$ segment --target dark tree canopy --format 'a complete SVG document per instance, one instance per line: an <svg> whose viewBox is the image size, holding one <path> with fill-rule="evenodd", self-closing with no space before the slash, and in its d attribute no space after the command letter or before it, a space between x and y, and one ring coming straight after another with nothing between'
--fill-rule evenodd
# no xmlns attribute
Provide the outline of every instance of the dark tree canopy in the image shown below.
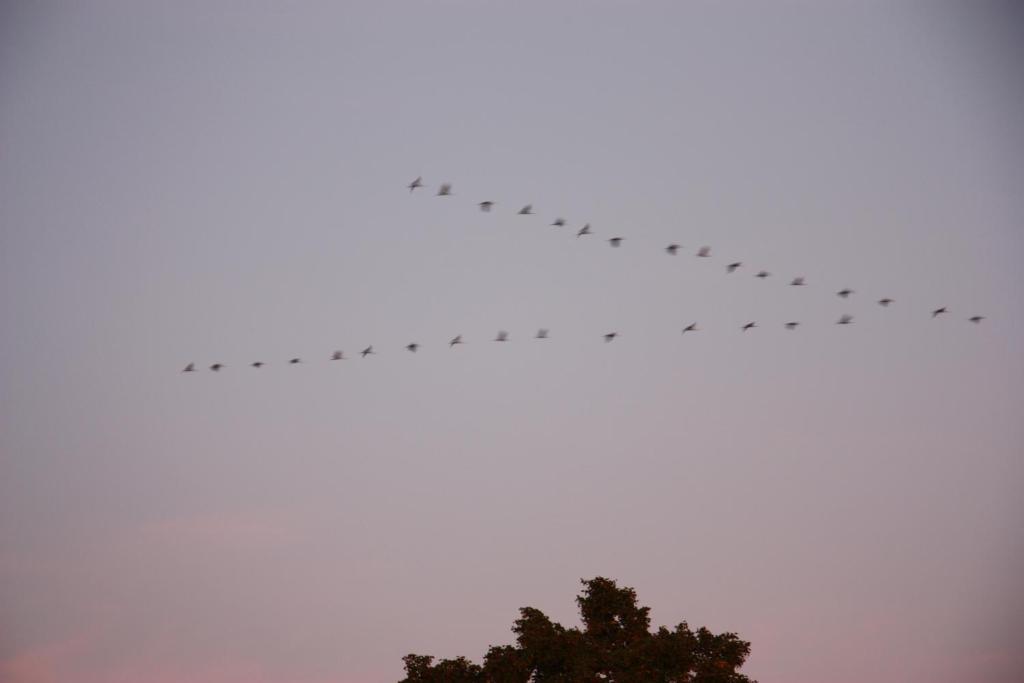
<svg viewBox="0 0 1024 683"><path fill-rule="evenodd" d="M749 655L751 645L732 633L714 634L702 627L694 632L684 621L671 630L665 627L650 632L649 607L639 607L634 589L617 586L614 580L599 577L583 582L584 589L577 599L583 628L566 628L552 621L541 611L531 607L522 608L512 628L516 636L516 645L490 646L481 667L462 657L434 662L434 657L411 654L404 658L406 677L399 683L752 683L749 678L737 671Z"/></svg>

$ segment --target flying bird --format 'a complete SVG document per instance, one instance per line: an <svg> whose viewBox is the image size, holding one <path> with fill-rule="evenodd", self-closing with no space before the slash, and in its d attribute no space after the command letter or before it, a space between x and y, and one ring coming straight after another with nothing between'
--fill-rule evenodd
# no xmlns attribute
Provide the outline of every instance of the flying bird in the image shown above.
<svg viewBox="0 0 1024 683"><path fill-rule="evenodd" d="M976 315L968 319L971 322L977 324L986 318L984 316Z"/></svg>
<svg viewBox="0 0 1024 683"><path fill-rule="evenodd" d="M336 349L333 353L330 359L333 361L344 360L344 356L342 351Z"/></svg>
<svg viewBox="0 0 1024 683"><path fill-rule="evenodd" d="M452 186L450 183L445 183L440 186L436 196L451 196L452 194L451 190Z"/></svg>
<svg viewBox="0 0 1024 683"><path fill-rule="evenodd" d="M265 365L265 363L261 361L257 361L250 364L253 368L259 369Z"/></svg>
<svg viewBox="0 0 1024 683"><path fill-rule="evenodd" d="M210 366L210 370L217 372L221 370L224 366L224 365L220 363L216 363Z"/></svg>
<svg viewBox="0 0 1024 683"><path fill-rule="evenodd" d="M480 210L484 212L490 212L494 204L494 201L481 201L479 205Z"/></svg>
<svg viewBox="0 0 1024 683"><path fill-rule="evenodd" d="M742 331L746 331L749 329L755 328L756 327L756 323L752 321L753 322L749 322L742 327Z"/></svg>
<svg viewBox="0 0 1024 683"><path fill-rule="evenodd" d="M878 304L884 307L888 307L894 300L890 298L885 298L878 300Z"/></svg>
<svg viewBox="0 0 1024 683"><path fill-rule="evenodd" d="M805 286L805 277L796 277L791 281L790 286Z"/></svg>
<svg viewBox="0 0 1024 683"><path fill-rule="evenodd" d="M299 358L293 358L289 360L289 364L295 365L301 363L301 359Z"/></svg>
<svg viewBox="0 0 1024 683"><path fill-rule="evenodd" d="M699 331L696 322L690 324L682 330L682 334L689 332L694 332Z"/></svg>
<svg viewBox="0 0 1024 683"><path fill-rule="evenodd" d="M932 318L936 318L938 316L942 314L947 313L947 309L946 307L942 307L932 311Z"/></svg>
<svg viewBox="0 0 1024 683"><path fill-rule="evenodd" d="M605 343L608 343L612 341L616 338L618 333L616 332L611 332L604 335L604 339Z"/></svg>
<svg viewBox="0 0 1024 683"><path fill-rule="evenodd" d="M450 340L449 345L451 347L458 344L463 344L462 337L461 335L457 335L457 336Z"/></svg>
<svg viewBox="0 0 1024 683"><path fill-rule="evenodd" d="M608 241L612 247L619 247L621 243L624 238L620 237L612 237Z"/></svg>
<svg viewBox="0 0 1024 683"><path fill-rule="evenodd" d="M535 337L537 339L548 339L548 329L540 328Z"/></svg>
<svg viewBox="0 0 1024 683"><path fill-rule="evenodd" d="M418 177L408 185L408 189L409 189L411 194L415 189L422 187L423 185L422 181L422 177Z"/></svg>
<svg viewBox="0 0 1024 683"><path fill-rule="evenodd" d="M842 298L848 298L855 291L846 287L845 289L838 291L837 295Z"/></svg>
<svg viewBox="0 0 1024 683"><path fill-rule="evenodd" d="M711 248L708 246L702 246L698 251L696 255L703 258L710 257L711 253Z"/></svg>
<svg viewBox="0 0 1024 683"><path fill-rule="evenodd" d="M665 249L666 252L671 255L676 255L680 245L674 243L669 245Z"/></svg>
<svg viewBox="0 0 1024 683"><path fill-rule="evenodd" d="M415 353L418 349L420 344L416 343L409 343L411 344L407 344L405 348L409 351Z"/></svg>
<svg viewBox="0 0 1024 683"><path fill-rule="evenodd" d="M558 227L562 227L566 225L566 222L564 218L556 218L552 224L551 225L551 226Z"/></svg>
<svg viewBox="0 0 1024 683"><path fill-rule="evenodd" d="M742 262L735 262L727 265L726 268L728 273L732 273L736 271L742 264Z"/></svg>
<svg viewBox="0 0 1024 683"><path fill-rule="evenodd" d="M375 355L372 345L370 345L360 352L362 357L364 358L368 356L369 355Z"/></svg>
<svg viewBox="0 0 1024 683"><path fill-rule="evenodd" d="M754 276L762 279L766 278L770 276L770 273L764 270L761 270Z"/></svg>
<svg viewBox="0 0 1024 683"><path fill-rule="evenodd" d="M587 223L579 230L576 236L577 238L586 235L592 234L590 230L590 225L591 224Z"/></svg>
<svg viewBox="0 0 1024 683"><path fill-rule="evenodd" d="M506 342L508 339L508 333L502 330L498 332L494 341L499 342Z"/></svg>
<svg viewBox="0 0 1024 683"><path fill-rule="evenodd" d="M190 363L186 365L182 372L195 372L195 367L194 363L190 362Z"/></svg>
<svg viewBox="0 0 1024 683"><path fill-rule="evenodd" d="M528 204L523 207L523 208L519 210L518 215L532 215L532 205Z"/></svg>
<svg viewBox="0 0 1024 683"><path fill-rule="evenodd" d="M848 325L852 323L853 319L852 315L842 315L840 319L837 322L837 324L842 325Z"/></svg>
<svg viewBox="0 0 1024 683"><path fill-rule="evenodd" d="M785 323L785 328L788 330L795 330L800 323L796 321L793 321Z"/></svg>

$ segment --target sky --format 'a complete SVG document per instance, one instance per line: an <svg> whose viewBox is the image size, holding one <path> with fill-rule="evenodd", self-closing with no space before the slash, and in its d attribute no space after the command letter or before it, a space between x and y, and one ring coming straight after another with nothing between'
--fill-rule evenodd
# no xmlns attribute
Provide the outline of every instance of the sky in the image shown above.
<svg viewBox="0 0 1024 683"><path fill-rule="evenodd" d="M1019 78L1024 14L1010 2L628 2L620 1L140 2L93 0L0 5L0 679L5 683L385 683L399 680L405 653L481 658L488 645L512 642L517 609L529 604L572 626L580 579L606 575L636 589L656 625L682 622L736 633L753 644L745 672L763 683L1019 682L1024 638L1023 448L1024 81Z"/></svg>

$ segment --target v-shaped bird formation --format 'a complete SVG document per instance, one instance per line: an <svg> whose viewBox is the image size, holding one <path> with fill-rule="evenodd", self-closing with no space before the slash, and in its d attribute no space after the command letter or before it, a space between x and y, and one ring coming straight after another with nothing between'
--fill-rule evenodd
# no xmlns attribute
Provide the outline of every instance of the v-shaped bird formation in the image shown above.
<svg viewBox="0 0 1024 683"><path fill-rule="evenodd" d="M439 183L435 197L454 197L453 182ZM725 274L732 275L746 268L745 262L736 260L725 264ZM575 238L596 235L590 222L583 222L575 233ZM410 194L428 187L420 175L406 186ZM476 203L482 213L492 213L498 202L488 199ZM708 259L712 258L712 246L703 245L695 250L695 257ZM670 256L677 256L684 248L681 244L673 242L664 247L664 252ZM529 202L514 212L519 216L535 216L534 205ZM608 331L594 337L603 339L606 345L616 340L621 334L617 331ZM744 333L763 327L756 321L749 321L734 328ZM951 313L946 305L930 310L930 318L934 320ZM410 353L416 353L423 347L419 341L410 341L399 347ZM854 324L854 316L844 313L835 321L834 325L847 326ZM849 300L857 291L849 287L845 287L835 292L840 299ZM499 329L492 341L506 343L511 341L510 332ZM447 341L449 350L466 343L462 334L458 334ZM701 331L697 322L690 322L680 329L682 335ZM547 340L551 337L548 328L539 328L533 336L533 340ZM626 238L618 235L606 239L612 248L621 248ZM784 329L792 331L804 324L800 321L789 320L778 324ZM805 276L799 275L791 278L788 284L795 287L807 286ZM325 357L328 361L347 360L342 350L336 350ZM372 344L359 351L359 356L364 359L377 354ZM886 309L897 302L894 298L884 297L877 300L876 304ZM563 217L555 217L549 227L567 227L570 223ZM986 319L984 315L973 314L965 319L976 326ZM206 367L213 372L219 372L228 367L225 363L215 362ZM772 275L768 270L760 269L752 276L764 281ZM199 369L195 362L188 362L180 372L193 373ZM268 364L260 359L248 363L248 367L259 370ZM306 364L300 357L292 357L283 364L295 366Z"/></svg>

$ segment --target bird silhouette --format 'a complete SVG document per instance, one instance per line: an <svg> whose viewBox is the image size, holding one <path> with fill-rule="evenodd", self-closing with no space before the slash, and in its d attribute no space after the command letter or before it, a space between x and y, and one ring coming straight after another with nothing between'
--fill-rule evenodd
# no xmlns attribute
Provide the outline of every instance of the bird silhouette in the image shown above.
<svg viewBox="0 0 1024 683"><path fill-rule="evenodd" d="M423 186L422 177L418 177L407 186L411 194L415 189Z"/></svg>
<svg viewBox="0 0 1024 683"><path fill-rule="evenodd" d="M770 276L770 273L764 270L761 270L754 276L762 279L766 278Z"/></svg>
<svg viewBox="0 0 1024 683"><path fill-rule="evenodd" d="M940 315L948 312L946 307L942 307L932 311L931 317L934 319Z"/></svg>
<svg viewBox="0 0 1024 683"><path fill-rule="evenodd" d="M877 301L878 304L884 307L888 307L894 300L890 298L883 298Z"/></svg>
<svg viewBox="0 0 1024 683"><path fill-rule="evenodd" d="M682 334L686 334L688 332L694 332L699 331L696 322L690 324L682 330Z"/></svg>
<svg viewBox="0 0 1024 683"><path fill-rule="evenodd" d="M984 316L976 315L968 319L971 322L977 324L984 320L985 318Z"/></svg>
<svg viewBox="0 0 1024 683"><path fill-rule="evenodd" d="M787 330L795 330L800 323L796 321L793 321L785 323L785 326Z"/></svg>
<svg viewBox="0 0 1024 683"><path fill-rule="evenodd" d="M701 246L696 255L696 256L704 258L710 257L711 253L711 248L708 246Z"/></svg>
<svg viewBox="0 0 1024 683"><path fill-rule="evenodd" d="M805 286L805 277L796 277L791 281L790 286Z"/></svg>
<svg viewBox="0 0 1024 683"><path fill-rule="evenodd" d="M582 236L592 234L590 229L590 225L591 224L587 223L578 231L576 237L578 238Z"/></svg>
<svg viewBox="0 0 1024 683"><path fill-rule="evenodd" d="M252 363L251 362L251 367L258 369L262 368L265 364L264 362L260 361L256 361Z"/></svg>
<svg viewBox="0 0 1024 683"><path fill-rule="evenodd" d="M675 256L680 247L680 245L674 243L667 246L664 250L669 254Z"/></svg>
<svg viewBox="0 0 1024 683"><path fill-rule="evenodd" d="M536 334L535 339L547 339L549 333L548 329L540 328Z"/></svg>
<svg viewBox="0 0 1024 683"><path fill-rule="evenodd" d="M360 352L362 357L364 358L368 356L369 355L376 355L373 349L372 345L370 345Z"/></svg>
<svg viewBox="0 0 1024 683"><path fill-rule="evenodd" d="M498 332L494 340L496 342L504 342L508 341L508 333L502 330Z"/></svg>
<svg viewBox="0 0 1024 683"><path fill-rule="evenodd" d="M728 273L732 273L736 271L739 267L743 266L741 262L735 262L727 265L726 268Z"/></svg>
<svg viewBox="0 0 1024 683"><path fill-rule="evenodd" d="M484 212L490 212L494 204L494 201L481 201L479 205L480 210Z"/></svg>
<svg viewBox="0 0 1024 683"><path fill-rule="evenodd" d="M457 336L450 340L449 345L451 347L458 344L463 344L462 337L461 335L457 335Z"/></svg>
<svg viewBox="0 0 1024 683"><path fill-rule="evenodd" d="M195 367L194 363L190 362L185 367L182 371L183 372L195 372Z"/></svg>
<svg viewBox="0 0 1024 683"><path fill-rule="evenodd" d="M609 244L613 247L619 247L624 238L620 237L613 237L608 240Z"/></svg>
<svg viewBox="0 0 1024 683"><path fill-rule="evenodd" d="M847 288L837 292L837 295L842 298L848 298L855 291Z"/></svg>
<svg viewBox="0 0 1024 683"><path fill-rule="evenodd" d="M562 227L566 225L566 222L564 218L556 218L552 224L551 225L551 226L558 227Z"/></svg>
<svg viewBox="0 0 1024 683"><path fill-rule="evenodd" d="M420 344L416 343L408 343L405 348L409 351L415 353L418 349Z"/></svg>
<svg viewBox="0 0 1024 683"><path fill-rule="evenodd" d="M847 325L852 324L853 318L851 315L842 315L836 324L843 325Z"/></svg>
<svg viewBox="0 0 1024 683"><path fill-rule="evenodd" d="M451 196L452 194L451 190L452 186L450 183L445 183L440 186L436 196Z"/></svg>
<svg viewBox="0 0 1024 683"><path fill-rule="evenodd" d="M342 351L336 349L333 353L330 359L333 361L344 360L344 356Z"/></svg>
<svg viewBox="0 0 1024 683"><path fill-rule="evenodd" d="M742 327L742 331L747 331L748 329L752 329L756 327L756 322L751 321L753 322L749 322Z"/></svg>
<svg viewBox="0 0 1024 683"><path fill-rule="evenodd" d="M224 366L224 365L220 363L216 363L210 366L210 370L214 371L215 372L219 372Z"/></svg>
<svg viewBox="0 0 1024 683"><path fill-rule="evenodd" d="M301 363L301 359L299 358L293 358L289 360L289 364L295 365Z"/></svg>
<svg viewBox="0 0 1024 683"><path fill-rule="evenodd" d="M532 210L532 205L528 204L519 210L518 215L532 215L533 211Z"/></svg>
<svg viewBox="0 0 1024 683"><path fill-rule="evenodd" d="M605 343L608 343L612 341L617 337L618 333L616 332L612 332L604 334L604 339Z"/></svg>

